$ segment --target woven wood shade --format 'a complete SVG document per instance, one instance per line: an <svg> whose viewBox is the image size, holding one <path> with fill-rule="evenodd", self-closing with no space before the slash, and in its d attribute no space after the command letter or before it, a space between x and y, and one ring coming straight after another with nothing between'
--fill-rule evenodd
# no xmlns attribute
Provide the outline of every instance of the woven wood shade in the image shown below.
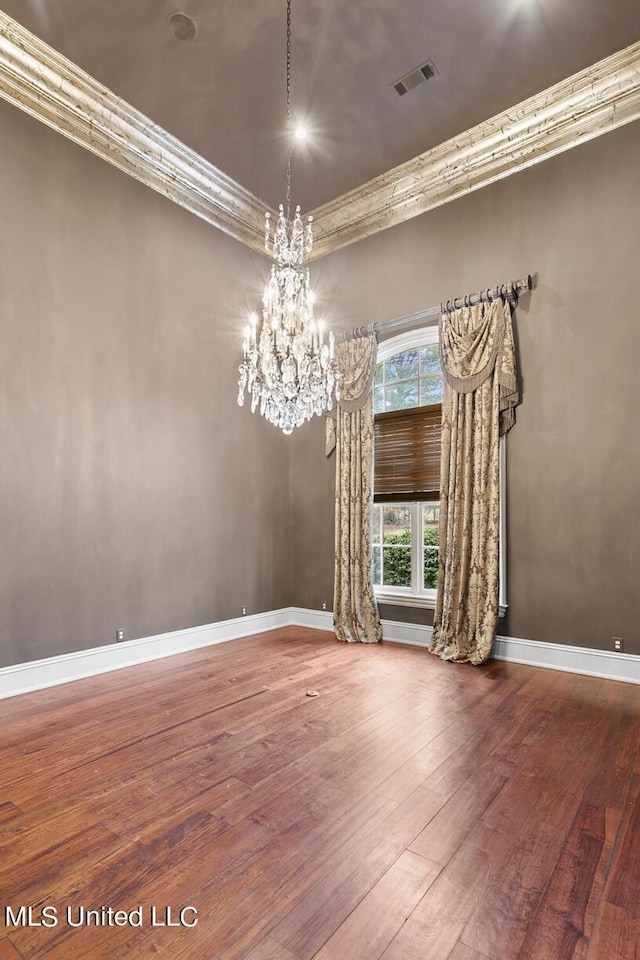
<svg viewBox="0 0 640 960"><path fill-rule="evenodd" d="M429 501L439 500L440 468L441 404L376 414L374 428L374 502L382 502L422 500Z"/></svg>

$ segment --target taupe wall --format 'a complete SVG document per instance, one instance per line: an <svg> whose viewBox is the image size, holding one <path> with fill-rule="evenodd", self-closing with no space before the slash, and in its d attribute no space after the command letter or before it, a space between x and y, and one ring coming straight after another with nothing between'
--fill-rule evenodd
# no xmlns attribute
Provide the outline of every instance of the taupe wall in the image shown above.
<svg viewBox="0 0 640 960"><path fill-rule="evenodd" d="M116 627L125 627L127 639L238 616L244 604L250 613L290 604L289 444L275 429L235 404L241 330L266 268L263 259L0 100L0 180L2 219L0 248L0 666L114 642Z"/></svg>
<svg viewBox="0 0 640 960"><path fill-rule="evenodd" d="M530 639L609 649L612 635L625 636L625 651L640 654L640 392L639 388L640 330L637 283L640 237L640 123L635 123L376 237L341 251L314 266L314 275L350 325L388 320L529 272L537 274L537 289L521 301L515 320L524 392L515 428L508 438L508 615L499 628L503 634ZM293 591L296 604L317 608L332 592L333 460L324 460L321 425L312 423L293 437ZM428 614L384 606L383 617L428 622Z"/></svg>
<svg viewBox="0 0 640 960"><path fill-rule="evenodd" d="M118 625L132 638L203 623L292 604L317 608L332 602L334 460L323 457L323 425L316 421L287 438L235 403L240 320L255 303L265 267L260 257L0 101L0 173L3 213L0 256L0 666L112 642ZM637 371L640 341L634 286L640 237L640 124L634 124L313 265L314 284L345 325L382 321L529 271L537 273L538 287L515 314L525 399L508 442L508 542L509 614L500 631L518 637L608 648L611 635L624 635L627 651L639 653L640 516ZM428 620L426 613L386 606L385 617Z"/></svg>

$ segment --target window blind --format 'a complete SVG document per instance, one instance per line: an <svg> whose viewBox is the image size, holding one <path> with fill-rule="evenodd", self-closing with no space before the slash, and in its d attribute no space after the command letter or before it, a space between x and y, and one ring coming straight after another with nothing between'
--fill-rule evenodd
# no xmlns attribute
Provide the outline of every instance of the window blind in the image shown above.
<svg viewBox="0 0 640 960"><path fill-rule="evenodd" d="M374 421L374 502L425 500L439 500L440 466L441 404L426 406L377 414Z"/></svg>

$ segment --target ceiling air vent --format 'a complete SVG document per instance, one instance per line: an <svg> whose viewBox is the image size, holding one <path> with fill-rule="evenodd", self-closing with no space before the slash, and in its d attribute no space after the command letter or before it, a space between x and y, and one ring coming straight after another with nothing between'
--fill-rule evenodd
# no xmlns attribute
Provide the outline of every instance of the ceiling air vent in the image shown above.
<svg viewBox="0 0 640 960"><path fill-rule="evenodd" d="M434 76L437 71L432 61L427 61L426 63L414 69L401 78L400 80L391 84L397 93L402 96L420 84Z"/></svg>

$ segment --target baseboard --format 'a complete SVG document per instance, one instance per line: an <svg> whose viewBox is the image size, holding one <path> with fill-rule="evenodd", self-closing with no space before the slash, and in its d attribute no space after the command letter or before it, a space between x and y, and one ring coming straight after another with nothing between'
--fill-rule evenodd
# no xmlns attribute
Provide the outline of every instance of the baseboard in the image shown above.
<svg viewBox="0 0 640 960"><path fill-rule="evenodd" d="M333 633L333 612L294 607L281 609L153 636L71 653L0 669L0 699L49 687L204 647L288 626L301 626ZM496 637L493 655L497 659L625 682L640 684L640 656L506 637ZM382 620L383 641L421 647L431 646L432 628L428 625Z"/></svg>
<svg viewBox="0 0 640 960"><path fill-rule="evenodd" d="M568 672L631 683L640 684L640 656L560 644L556 644L509 637L497 637L492 656L497 659Z"/></svg>
<svg viewBox="0 0 640 960"><path fill-rule="evenodd" d="M427 648L432 645L432 627L429 625L406 623L401 621L383 620L382 619L383 636L383 640L387 642L396 643Z"/></svg>
<svg viewBox="0 0 640 960"><path fill-rule="evenodd" d="M243 637L291 625L291 607L233 619L215 623L70 653L0 669L0 699L17 695L116 670L195 649L226 642Z"/></svg>
<svg viewBox="0 0 640 960"><path fill-rule="evenodd" d="M640 684L640 657L594 649L507 637L497 636L491 656L496 659L528 665L631 683ZM387 641L425 647L431 646L433 627L383 620L383 639Z"/></svg>
<svg viewBox="0 0 640 960"><path fill-rule="evenodd" d="M383 641L393 642L424 647L429 646L431 642L432 628L429 626L382 619ZM333 632L333 613L329 611L319 611L306 608L291 607L292 625Z"/></svg>
<svg viewBox="0 0 640 960"><path fill-rule="evenodd" d="M326 631L333 633L333 615L332 611L327 611L296 607L289 607L290 613L290 625L299 626Z"/></svg>

